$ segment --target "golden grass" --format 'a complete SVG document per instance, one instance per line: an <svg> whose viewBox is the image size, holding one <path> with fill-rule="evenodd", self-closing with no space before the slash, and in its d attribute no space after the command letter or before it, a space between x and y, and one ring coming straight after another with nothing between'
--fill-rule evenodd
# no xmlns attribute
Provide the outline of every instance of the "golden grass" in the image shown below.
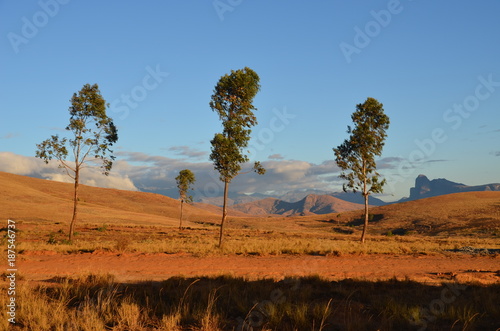
<svg viewBox="0 0 500 331"><path fill-rule="evenodd" d="M393 280L373 282L357 280L328 281L316 276L297 278L289 278L279 281L265 279L252 281L226 276L207 278L173 278L160 282L144 282L132 284L119 284L110 274L84 274L69 278L60 278L55 283L39 285L20 281L17 296L17 325L10 330L180 330L219 331L232 330L247 324L255 329L288 331L297 330L414 330L424 326L428 330L456 329L461 330L493 330L498 327L500 312L498 302L499 284L484 286L473 284L444 283L440 286L431 286L410 281ZM7 329L8 325L4 318L0 325L1 329ZM0 302L3 306L8 298L2 296Z"/></svg>
<svg viewBox="0 0 500 331"><path fill-rule="evenodd" d="M65 232L61 224L37 224L29 222L18 222L17 250L21 253L32 251L52 251L60 253L71 253L105 251L122 253L127 252L156 253L187 253L197 256L226 255L280 255L284 254L297 255L388 254L412 255L417 254L447 254L447 251L467 246L495 249L500 249L500 243L496 238L456 237L431 237L416 235L395 236L371 235L365 244L361 244L355 234L349 235L339 234L332 231L297 233L243 229L227 229L223 248L217 247L218 231L217 227L199 228L187 228L181 231L176 227L151 227L103 225L84 225L77 233L72 243L67 242Z"/></svg>

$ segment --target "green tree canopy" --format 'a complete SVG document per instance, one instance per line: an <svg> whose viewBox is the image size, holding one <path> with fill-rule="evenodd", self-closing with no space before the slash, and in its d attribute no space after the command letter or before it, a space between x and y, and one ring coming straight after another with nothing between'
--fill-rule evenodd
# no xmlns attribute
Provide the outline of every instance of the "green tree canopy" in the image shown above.
<svg viewBox="0 0 500 331"><path fill-rule="evenodd" d="M381 156L390 122L388 117L384 112L383 105L373 98L367 98L365 102L356 106L356 111L352 114L351 118L354 124L354 128L348 127L349 138L336 148L333 149L336 157L336 163L342 170L339 177L348 181L343 186L344 191L352 190L354 192L360 191L365 199L365 221L361 241L365 242L366 230L368 223L368 198L371 193L382 193L385 180L380 180L380 175L376 170L376 165L375 156Z"/></svg>
<svg viewBox="0 0 500 331"><path fill-rule="evenodd" d="M247 67L243 69L234 71L221 77L214 90L210 104L211 109L218 114L223 126L223 132L215 134L211 142L212 146L212 152L209 159L214 162L214 168L219 172L221 181L225 182L229 182L241 171L241 165L249 161L248 156L243 153L243 149L247 147L250 139L251 128L257 124L257 119L253 112L258 109L253 106L253 100L260 89L259 76L251 69ZM258 172L263 172L263 169L258 162L253 167Z"/></svg>
<svg viewBox="0 0 500 331"><path fill-rule="evenodd" d="M224 182L224 201L219 246L222 244L222 239L223 227L226 216L227 193L228 186L232 179L240 173L242 165L250 160L244 152L244 148L246 148L250 139L251 128L258 123L253 111L257 110L253 104L253 100L260 89L259 76L252 69L245 67L246 68L234 71L221 77L216 86L210 102L211 109L217 113L222 123L223 129L222 133L216 133L214 137L211 141L212 148L211 149L210 159L214 164L214 168L219 172L220 180ZM259 174L264 174L265 170L259 162L255 162L253 170Z"/></svg>
<svg viewBox="0 0 500 331"><path fill-rule="evenodd" d="M178 176L175 178L179 192L180 198L182 202L190 203L193 201L193 197L189 195L188 194L188 190L192 190L192 186L196 180L194 175L191 170L187 169L185 169L180 171Z"/></svg>

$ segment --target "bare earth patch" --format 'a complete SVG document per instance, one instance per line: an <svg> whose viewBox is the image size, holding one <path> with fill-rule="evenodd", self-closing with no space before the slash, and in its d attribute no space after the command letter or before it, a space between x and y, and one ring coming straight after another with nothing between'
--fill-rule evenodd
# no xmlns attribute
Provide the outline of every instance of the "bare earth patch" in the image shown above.
<svg viewBox="0 0 500 331"><path fill-rule="evenodd" d="M197 257L187 254L112 253L96 251L92 253L72 254L63 254L51 252L26 252L19 262L19 270L26 280L42 281L61 276L72 276L84 273L109 273L116 276L118 282L131 282L149 280L163 280L175 276L183 276L188 277L230 275L236 277L243 277L249 280L272 278L278 280L288 276L299 276L318 275L326 279L337 280L348 278L369 280L373 281L393 278L402 279L408 278L412 280L436 285L443 281L476 282L484 284L500 283L500 256L473 256L465 254L401 256L380 254L370 255L318 256L303 255L297 256L290 255L268 256L219 256Z"/></svg>

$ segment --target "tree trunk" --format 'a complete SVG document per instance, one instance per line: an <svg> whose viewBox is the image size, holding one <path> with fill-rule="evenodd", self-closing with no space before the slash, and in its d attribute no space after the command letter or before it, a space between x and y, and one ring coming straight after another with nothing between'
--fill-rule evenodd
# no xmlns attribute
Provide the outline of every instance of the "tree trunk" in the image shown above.
<svg viewBox="0 0 500 331"><path fill-rule="evenodd" d="M227 212L227 205L228 185L228 181L225 181L224 187L224 191L223 210L221 224L220 229L219 244L219 248L223 247L222 246L223 232L224 223L226 218Z"/></svg>
<svg viewBox="0 0 500 331"><path fill-rule="evenodd" d="M364 224L361 238L361 242L363 243L365 242L366 232L369 220L368 201L369 195L367 194L365 195L364 196L365 200L364 217Z"/></svg>
<svg viewBox="0 0 500 331"><path fill-rule="evenodd" d="M363 167L362 169L364 177L363 184L363 194L365 202L364 215L364 224L361 239L361 243L365 243L366 232L368 224L369 219L368 208L368 198L369 196L367 188L366 167L366 163L363 159Z"/></svg>
<svg viewBox="0 0 500 331"><path fill-rule="evenodd" d="M79 178L79 169L76 169L75 173L74 192L74 206L72 219L70 225L69 237L69 241L71 242L73 238L74 229L74 225L76 221L78 212L78 198Z"/></svg>
<svg viewBox="0 0 500 331"><path fill-rule="evenodd" d="M183 204L184 200L182 199L181 199L180 212L180 221L179 230L182 230L182 222L183 208Z"/></svg>

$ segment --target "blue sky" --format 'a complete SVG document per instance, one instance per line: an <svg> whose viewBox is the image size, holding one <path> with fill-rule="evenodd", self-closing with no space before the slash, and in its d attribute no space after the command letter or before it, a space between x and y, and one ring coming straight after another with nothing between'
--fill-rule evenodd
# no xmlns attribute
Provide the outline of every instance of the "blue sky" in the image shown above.
<svg viewBox="0 0 500 331"><path fill-rule="evenodd" d="M379 168L388 179L385 200L395 200L407 195L417 175L422 173L431 178L444 178L472 185L499 182L500 140L500 44L498 40L500 3L494 0L472 1L293 1L234 0L200 1L89 1L53 0L27 1L3 0L0 5L0 170L51 179L66 180L59 170L33 159L36 144L54 134L63 134L68 121L69 98L86 83L98 83L103 96L111 105L108 112L119 128L119 140L114 150L118 158L110 178L89 172L86 184L166 192L175 187L174 178L184 168L193 169L198 178L197 195L208 195L222 193L208 158L212 136L221 130L221 124L208 105L214 86L222 75L247 66L259 73L262 87L254 102L259 125L253 129L250 159L263 161L269 172L264 176L246 175L237 177L230 188L239 192L281 193L297 189L339 190L341 186L331 150L347 138L346 129L356 105L371 96L383 103L391 124Z"/></svg>

